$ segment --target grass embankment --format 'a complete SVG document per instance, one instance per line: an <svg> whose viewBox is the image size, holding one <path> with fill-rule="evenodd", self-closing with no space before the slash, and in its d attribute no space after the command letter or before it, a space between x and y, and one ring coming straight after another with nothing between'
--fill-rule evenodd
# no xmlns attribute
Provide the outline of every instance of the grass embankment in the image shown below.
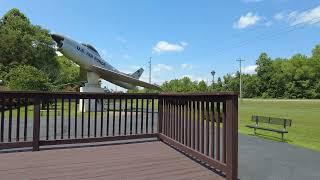
<svg viewBox="0 0 320 180"><path fill-rule="evenodd" d="M320 100L271 100L249 99L244 99L241 103L239 100L239 131L240 133L253 135L253 130L245 127L245 125L250 124L255 124L251 120L251 115L258 115L276 117L287 118L293 120L292 127L288 128L289 133L285 135L285 139L287 143L296 145L315 150L320 152ZM265 138L281 141L278 137L282 136L279 134L265 131L257 130L260 137ZM271 127L282 128L281 126L273 126Z"/></svg>

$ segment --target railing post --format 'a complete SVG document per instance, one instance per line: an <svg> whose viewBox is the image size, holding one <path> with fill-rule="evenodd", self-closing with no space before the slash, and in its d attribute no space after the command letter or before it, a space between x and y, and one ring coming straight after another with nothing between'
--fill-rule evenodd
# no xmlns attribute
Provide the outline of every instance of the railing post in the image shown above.
<svg viewBox="0 0 320 180"><path fill-rule="evenodd" d="M33 139L32 143L33 151L39 151L39 147L40 133L40 100L37 96L34 100L34 112L33 129Z"/></svg>
<svg viewBox="0 0 320 180"><path fill-rule="evenodd" d="M158 133L162 133L162 132L163 126L162 128L163 120L163 99L164 98L160 97L158 99Z"/></svg>
<svg viewBox="0 0 320 180"><path fill-rule="evenodd" d="M227 135L226 133L227 139L227 150L226 148L227 154L227 165L226 179L229 180L236 180L238 177L238 97L236 96L232 96L231 98L226 101L226 119Z"/></svg>

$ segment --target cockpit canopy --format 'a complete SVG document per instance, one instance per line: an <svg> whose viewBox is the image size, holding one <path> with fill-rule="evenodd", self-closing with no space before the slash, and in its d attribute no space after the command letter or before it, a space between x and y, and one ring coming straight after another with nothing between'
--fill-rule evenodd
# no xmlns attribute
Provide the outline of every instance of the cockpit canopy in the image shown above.
<svg viewBox="0 0 320 180"><path fill-rule="evenodd" d="M94 52L100 57L99 53L98 52L92 45L88 44L85 44L83 43L81 44L89 49Z"/></svg>

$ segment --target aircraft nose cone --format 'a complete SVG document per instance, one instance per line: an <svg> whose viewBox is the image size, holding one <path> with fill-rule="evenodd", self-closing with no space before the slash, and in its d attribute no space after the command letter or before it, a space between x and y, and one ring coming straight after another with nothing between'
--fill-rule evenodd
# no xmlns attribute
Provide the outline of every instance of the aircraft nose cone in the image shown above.
<svg viewBox="0 0 320 180"><path fill-rule="evenodd" d="M51 34L52 39L56 42L58 47L61 48L63 44L62 45L62 41L64 40L64 37L60 35L56 34Z"/></svg>

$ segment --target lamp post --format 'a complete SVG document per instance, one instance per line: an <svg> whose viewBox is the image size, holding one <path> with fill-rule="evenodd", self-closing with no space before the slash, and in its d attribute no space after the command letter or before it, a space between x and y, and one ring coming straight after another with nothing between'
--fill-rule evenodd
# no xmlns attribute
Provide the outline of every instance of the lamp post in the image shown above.
<svg viewBox="0 0 320 180"><path fill-rule="evenodd" d="M213 84L214 82L214 77L216 72L214 70L212 71L211 72L212 77L213 75L212 82Z"/></svg>

